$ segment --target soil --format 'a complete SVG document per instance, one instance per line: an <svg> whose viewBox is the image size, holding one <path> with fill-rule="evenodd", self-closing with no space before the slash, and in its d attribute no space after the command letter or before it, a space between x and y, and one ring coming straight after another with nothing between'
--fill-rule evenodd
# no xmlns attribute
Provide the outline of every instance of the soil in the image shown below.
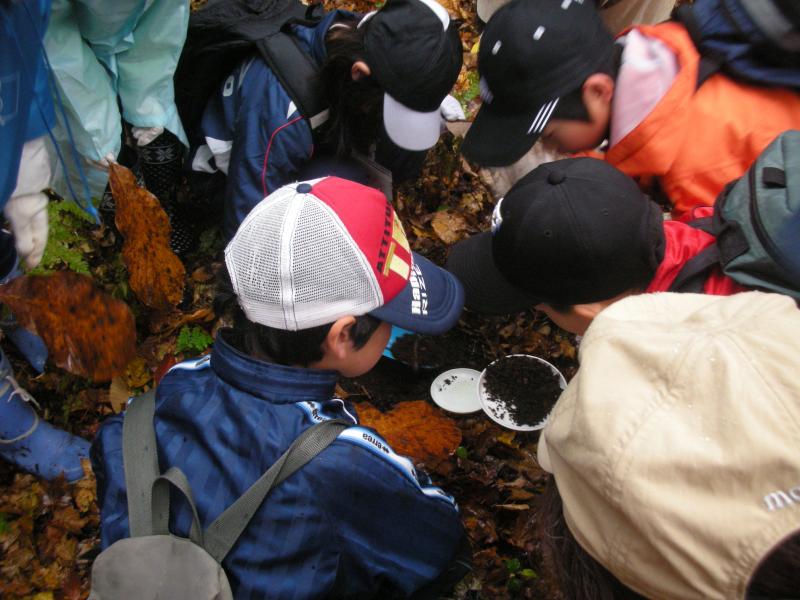
<svg viewBox="0 0 800 600"><path fill-rule="evenodd" d="M438 368L446 362L447 351L440 341L434 338L422 335L410 334L398 338L390 349L396 360L410 366L415 370L422 368Z"/></svg>
<svg viewBox="0 0 800 600"><path fill-rule="evenodd" d="M499 405L494 410L497 417L502 418L506 413L516 424L533 426L541 422L550 411L561 393L560 380L547 365L527 356L507 356L497 361L487 368L485 383L487 395Z"/></svg>

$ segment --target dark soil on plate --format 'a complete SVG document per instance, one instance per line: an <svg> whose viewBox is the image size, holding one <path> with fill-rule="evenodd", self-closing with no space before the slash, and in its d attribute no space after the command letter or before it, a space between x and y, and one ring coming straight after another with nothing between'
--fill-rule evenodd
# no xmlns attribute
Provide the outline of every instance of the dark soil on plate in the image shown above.
<svg viewBox="0 0 800 600"><path fill-rule="evenodd" d="M534 426L542 421L552 408L562 391L559 383L559 379L548 366L530 357L522 356L509 356L498 360L487 369L485 380L487 395L499 405L492 411L499 419L506 415L519 425Z"/></svg>
<svg viewBox="0 0 800 600"><path fill-rule="evenodd" d="M343 390L351 395L351 401L368 400L381 411L388 411L397 403L409 400L426 400L432 402L430 398L430 387L433 379L445 370L458 367L472 368L481 371L492 358L488 353L484 341L461 330L455 329L443 335L433 338L425 336L411 335L403 336L393 345L392 350L397 359L393 360L385 357L368 373L353 379L342 378L339 382ZM407 338L412 338L405 348L414 348L414 338L419 340L416 344L418 361L416 370L401 346L399 357L397 351L398 343ZM434 366L427 362L429 354L420 353L420 347L426 351L434 346L440 364Z"/></svg>

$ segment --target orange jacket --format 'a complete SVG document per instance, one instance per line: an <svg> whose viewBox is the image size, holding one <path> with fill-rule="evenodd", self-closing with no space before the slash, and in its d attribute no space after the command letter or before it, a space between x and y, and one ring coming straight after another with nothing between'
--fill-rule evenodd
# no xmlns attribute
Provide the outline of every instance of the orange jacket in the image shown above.
<svg viewBox="0 0 800 600"><path fill-rule="evenodd" d="M726 183L741 176L760 153L779 133L789 129L800 129L800 95L788 90L753 86L738 82L720 74L711 77L697 90L698 65L700 57L685 28L678 23L669 22L651 26L637 26L637 30L645 36L658 39L675 53L680 69L670 89L645 119L622 139L607 150L605 159L624 172L644 182L655 176L673 205L673 215L677 217L696 206L712 205Z"/></svg>

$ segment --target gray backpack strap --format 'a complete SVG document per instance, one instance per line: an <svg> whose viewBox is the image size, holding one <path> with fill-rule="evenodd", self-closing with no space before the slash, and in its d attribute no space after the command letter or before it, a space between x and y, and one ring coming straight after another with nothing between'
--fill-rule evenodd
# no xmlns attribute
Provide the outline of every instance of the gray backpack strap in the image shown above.
<svg viewBox="0 0 800 600"><path fill-rule="evenodd" d="M127 492L130 537L136 537L152 535L152 521L151 500L153 483L160 474L158 463L156 440L153 420L155 409L155 391L151 390L129 404L123 420L123 460L125 481Z"/></svg>
<svg viewBox="0 0 800 600"><path fill-rule="evenodd" d="M192 523L189 536L192 542L203 548L203 534L191 487L184 473L177 467L173 466L155 480L152 487L152 529L154 535L166 535L170 534L169 527L170 506L169 485L171 484L182 493L192 512Z"/></svg>
<svg viewBox="0 0 800 600"><path fill-rule="evenodd" d="M316 424L302 433L279 459L236 501L221 514L208 528L205 533L205 549L214 559L221 563L232 548L272 488L276 486L308 462L336 439L340 432L353 424L340 420L331 420Z"/></svg>

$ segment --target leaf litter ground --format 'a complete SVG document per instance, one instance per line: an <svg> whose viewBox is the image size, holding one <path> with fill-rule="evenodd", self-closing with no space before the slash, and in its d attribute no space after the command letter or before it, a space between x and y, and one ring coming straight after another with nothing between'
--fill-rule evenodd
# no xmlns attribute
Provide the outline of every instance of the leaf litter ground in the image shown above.
<svg viewBox="0 0 800 600"><path fill-rule="evenodd" d="M498 357L514 353L531 353L554 363L569 380L576 370L575 340L548 322L544 316L532 311L510 316L488 318L466 311L457 327L443 337L416 340L407 365L384 358L367 376L340 381L339 393L355 404L365 422L373 424L394 446L430 472L435 481L457 498L474 551L474 570L450 596L457 599L530 598L557 598L541 563L536 538L535 508L546 477L535 461L537 435L503 430L482 414L448 416L430 402L429 386L438 373L457 366L481 370ZM214 222L219 222L205 197L194 197L186 185L180 191L187 201L202 204L205 221L199 251L185 261L186 272L183 298L176 308L151 309L136 299L122 255L118 231L79 222L61 209L51 211L51 217L69 225L55 228L48 270L85 267L100 288L129 305L136 319L136 358L110 383L96 384L51 365L38 376L6 340L1 341L20 381L40 402L45 420L90 439L105 418L123 409L127 396L147 390L176 362L204 352L219 323L211 308L215 273L220 264L222 249ZM93 476L73 485L40 481L0 461L0 598L79 600L87 597L91 562L99 550L98 517ZM395 202L414 250L442 265L450 244L489 227L494 200L477 173L458 153L461 139L447 134L429 154L425 170L417 182L398 189ZM454 91L469 113L475 111L477 91L473 48L479 31L473 2L450 0L443 3L459 19L466 65ZM372 9L371 3L329 2L327 8Z"/></svg>

